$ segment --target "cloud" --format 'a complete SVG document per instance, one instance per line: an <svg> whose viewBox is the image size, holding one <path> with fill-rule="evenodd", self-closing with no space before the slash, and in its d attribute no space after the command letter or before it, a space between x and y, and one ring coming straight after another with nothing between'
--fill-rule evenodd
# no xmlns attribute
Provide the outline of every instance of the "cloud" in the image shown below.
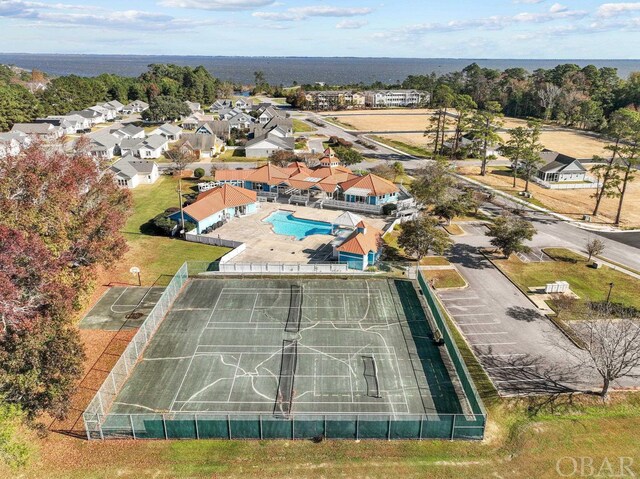
<svg viewBox="0 0 640 479"><path fill-rule="evenodd" d="M597 16L606 18L610 17L619 16L623 15L629 12L640 11L640 2L636 2L634 3L609 3L603 4L598 8L597 12Z"/></svg>
<svg viewBox="0 0 640 479"><path fill-rule="evenodd" d="M547 0L513 0L513 3L516 4L539 4L544 2Z"/></svg>
<svg viewBox="0 0 640 479"><path fill-rule="evenodd" d="M409 25L403 28L375 34L374 37L380 39L387 39L395 41L409 41L411 37L423 35L430 33L443 33L470 30L502 30L514 25L535 24L546 23L564 19L578 20L589 16L588 12L580 10L572 10L560 4L556 3L546 11L535 13L524 12L511 16L494 16L465 20L455 20L444 23L429 23Z"/></svg>
<svg viewBox="0 0 640 479"><path fill-rule="evenodd" d="M165 14L135 10L115 11L107 11L99 7L78 5L49 4L16 0L0 1L0 17L22 19L58 27L66 25L75 25L96 27L107 30L159 30L163 31L178 30L189 30L200 26L214 24L213 20L198 20L178 18Z"/></svg>
<svg viewBox="0 0 640 479"><path fill-rule="evenodd" d="M368 23L367 21L363 20L343 20L336 24L336 29L358 29L363 27L367 25Z"/></svg>
<svg viewBox="0 0 640 479"><path fill-rule="evenodd" d="M347 7L321 6L309 6L305 7L298 7L290 8L283 12L255 12L252 14L254 17L272 21L297 21L304 20L310 17L352 17L370 14L374 10L366 7L351 8Z"/></svg>
<svg viewBox="0 0 640 479"><path fill-rule="evenodd" d="M275 0L161 0L159 4L167 7L193 9L223 11L233 11L252 10L257 8L275 4Z"/></svg>

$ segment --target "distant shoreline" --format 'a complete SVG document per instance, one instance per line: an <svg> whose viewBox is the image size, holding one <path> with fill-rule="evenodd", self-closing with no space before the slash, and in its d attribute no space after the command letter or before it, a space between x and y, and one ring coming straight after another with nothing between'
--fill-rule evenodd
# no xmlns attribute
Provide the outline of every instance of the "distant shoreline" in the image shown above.
<svg viewBox="0 0 640 479"><path fill-rule="evenodd" d="M612 67L617 69L620 77L625 78L633 71L640 71L640 59L501 59L479 58L403 58L381 57L313 57L291 56L223 56L187 55L81 54L0 53L0 63L14 65L27 69L37 69L55 76L75 74L81 76L96 76L105 73L134 77L147 70L147 66L152 63L172 63L192 67L202 65L219 79L241 84L248 84L254 81L253 73L259 70L265 73L266 80L273 84L285 85L320 82L332 84L382 83L389 84L403 81L407 76L435 73L439 75L458 71L475 62L484 67L502 70L520 67L530 72L540 68L549 69L564 63L575 63L582 67L592 64L599 68Z"/></svg>

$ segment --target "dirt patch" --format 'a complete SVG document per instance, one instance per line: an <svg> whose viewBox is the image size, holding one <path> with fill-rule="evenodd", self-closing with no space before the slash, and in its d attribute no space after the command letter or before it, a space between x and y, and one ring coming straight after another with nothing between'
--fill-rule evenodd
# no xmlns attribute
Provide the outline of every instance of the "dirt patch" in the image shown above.
<svg viewBox="0 0 640 479"><path fill-rule="evenodd" d="M535 199L551 210L576 219L582 219L582 215L591 215L596 201L590 196L595 193L595 189L567 190L552 190L543 188L532 182L529 187ZM516 193L524 190L525 182L519 178L516 182L516 188L512 188L512 179L510 171L500 167L489 168L489 174L484 177L479 175L480 167L465 167L457 169L459 173L505 192ZM640 208L635 207L640 201L640 180L630 184L623 209L622 226L631 227L640 225ZM608 224L613 223L618 205L618 200L614 198L605 198L602 202L599 215L591 220L594 222Z"/></svg>
<svg viewBox="0 0 640 479"><path fill-rule="evenodd" d="M594 135L584 132L573 130L559 128L548 131L541 132L540 142L548 149L556 151L580 159L591 158L596 155L605 156L608 152L603 148L608 144L604 140L600 139ZM509 134L503 132L499 134L505 142L510 138ZM513 125L517 127L523 125Z"/></svg>
<svg viewBox="0 0 640 479"><path fill-rule="evenodd" d="M118 331L86 330L79 330L80 336L82 340L87 358L84 365L84 375L70 401L71 408L67 418L63 420L57 420L49 419L44 421L49 430L78 437L84 437L85 432L82 414L86 407L93 398L126 347L135 334L136 330Z"/></svg>

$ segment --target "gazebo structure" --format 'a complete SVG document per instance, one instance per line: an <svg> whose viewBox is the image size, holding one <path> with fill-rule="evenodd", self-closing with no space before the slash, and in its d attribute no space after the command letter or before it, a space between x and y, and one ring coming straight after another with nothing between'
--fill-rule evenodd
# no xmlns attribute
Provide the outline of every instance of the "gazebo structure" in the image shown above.
<svg viewBox="0 0 640 479"><path fill-rule="evenodd" d="M358 224L362 221L361 217L348 211L342 214L332 221L332 229L334 230L338 228L348 228L352 230L355 230Z"/></svg>

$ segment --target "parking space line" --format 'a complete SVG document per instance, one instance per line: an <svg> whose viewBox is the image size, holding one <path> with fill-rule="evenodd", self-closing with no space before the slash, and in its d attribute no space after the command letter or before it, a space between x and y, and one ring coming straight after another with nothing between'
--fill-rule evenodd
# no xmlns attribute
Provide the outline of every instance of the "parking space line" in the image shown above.
<svg viewBox="0 0 640 479"><path fill-rule="evenodd" d="M461 327L466 326L475 326L492 325L501 324L501 322L499 321L496 321L492 322L487 322L481 323L483 322L477 323L457 323L457 325Z"/></svg>
<svg viewBox="0 0 640 479"><path fill-rule="evenodd" d="M446 297L445 295L441 294L440 295L445 302L450 301L466 301L476 299L481 299L477 296L469 297L460 297L454 298Z"/></svg>
<svg viewBox="0 0 640 479"><path fill-rule="evenodd" d="M503 354L480 354L477 356L482 357L501 357L520 356L526 356L526 354L524 353L505 353Z"/></svg>
<svg viewBox="0 0 640 479"><path fill-rule="evenodd" d="M469 336L488 335L499 335L510 334L507 332L480 332L476 333L472 332L464 332L465 336Z"/></svg>

